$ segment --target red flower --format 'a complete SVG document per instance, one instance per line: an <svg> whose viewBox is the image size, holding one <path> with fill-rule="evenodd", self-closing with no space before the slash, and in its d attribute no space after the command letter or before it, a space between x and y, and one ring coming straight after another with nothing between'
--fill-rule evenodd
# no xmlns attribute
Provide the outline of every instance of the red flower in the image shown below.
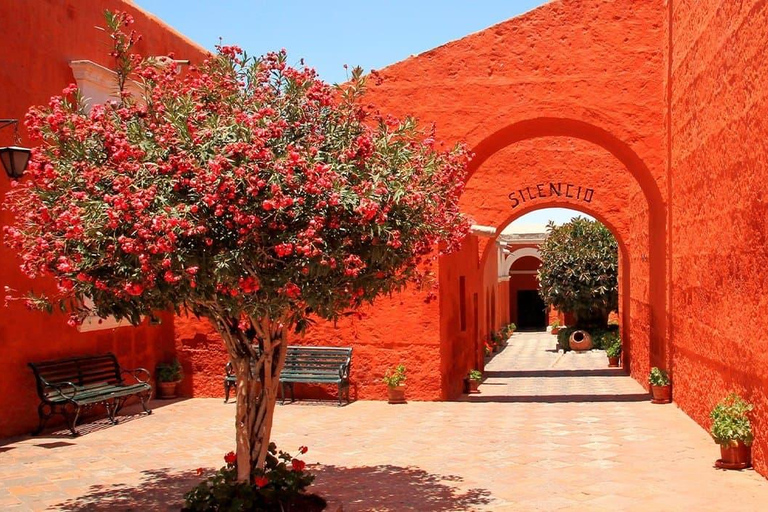
<svg viewBox="0 0 768 512"><path fill-rule="evenodd" d="M196 469L196 472L198 476L202 475L204 471L202 467L200 467Z"/></svg>
<svg viewBox="0 0 768 512"><path fill-rule="evenodd" d="M261 488L269 484L269 479L263 476L258 476L254 477L254 484L259 488Z"/></svg>
<svg viewBox="0 0 768 512"><path fill-rule="evenodd" d="M231 451L226 454L225 453L224 459L227 464L231 465L235 463L237 459L237 458L236 454L232 451Z"/></svg>
<svg viewBox="0 0 768 512"><path fill-rule="evenodd" d="M297 472L303 471L306 465L305 462L298 459L293 459L291 463L292 465L293 470Z"/></svg>
<svg viewBox="0 0 768 512"><path fill-rule="evenodd" d="M303 454L307 453L308 449L306 446L302 446L299 448L299 452L302 454Z"/></svg>
<svg viewBox="0 0 768 512"><path fill-rule="evenodd" d="M138 296L142 294L144 290L144 286L139 283L130 283L125 285L124 289L129 295L134 296Z"/></svg>

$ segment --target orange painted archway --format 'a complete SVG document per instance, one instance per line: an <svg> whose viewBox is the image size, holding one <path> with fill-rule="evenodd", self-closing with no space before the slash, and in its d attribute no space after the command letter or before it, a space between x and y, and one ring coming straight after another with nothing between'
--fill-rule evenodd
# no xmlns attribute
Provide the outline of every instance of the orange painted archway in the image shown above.
<svg viewBox="0 0 768 512"><path fill-rule="evenodd" d="M648 227L649 245L648 249L649 301L651 306L650 329L650 353L653 364L666 367L666 348L665 344L666 322L665 256L666 252L666 214L664 201L653 176L644 162L629 145L604 129L584 121L565 118L542 117L517 122L495 132L477 144L473 150L475 157L469 165L469 179L477 178L477 173L482 171L482 166L490 157L506 147L525 140L546 137L567 137L581 139L605 149L619 161L640 187L648 206ZM588 208L582 203L557 196L540 202L509 215L505 220L497 224L497 236L506 225L526 211L557 206L572 208L589 214L601 221L617 236L624 261L628 262L624 238L614 223L599 208ZM488 254L487 248L480 265L484 264Z"/></svg>

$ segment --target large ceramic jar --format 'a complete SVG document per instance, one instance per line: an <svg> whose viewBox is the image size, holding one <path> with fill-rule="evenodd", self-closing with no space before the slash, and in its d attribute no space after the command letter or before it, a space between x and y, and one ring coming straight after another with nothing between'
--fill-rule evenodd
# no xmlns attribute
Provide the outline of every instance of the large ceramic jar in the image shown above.
<svg viewBox="0 0 768 512"><path fill-rule="evenodd" d="M571 335L569 339L569 345L571 350L578 351L584 351L592 349L592 340L591 336L588 332L581 330L575 330Z"/></svg>

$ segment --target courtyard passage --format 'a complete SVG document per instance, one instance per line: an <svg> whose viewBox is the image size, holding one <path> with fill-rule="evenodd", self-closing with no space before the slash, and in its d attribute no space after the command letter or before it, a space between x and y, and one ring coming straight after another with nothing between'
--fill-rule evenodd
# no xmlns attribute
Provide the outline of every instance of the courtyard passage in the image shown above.
<svg viewBox="0 0 768 512"><path fill-rule="evenodd" d="M345 511L449 511L608 510L715 511L737 506L742 511L767 510L768 481L751 470L729 472L712 469L719 450L706 433L673 405L651 405L642 387L618 370L608 369L603 352L557 354L553 335L515 333L509 345L489 363L480 393L456 402L412 402L402 406L363 400L341 408L333 403L298 403L277 408L274 439L280 448L293 452L303 444L310 448L305 457L317 476L314 490L342 505ZM194 473L198 466L210 471L223 465L223 454L233 448L233 406L218 399L195 399L170 402L156 401L152 416L127 415L117 427L103 420L80 427L85 435L72 439L64 431L33 438L0 441L0 510L57 510L120 511L178 510L182 495L201 479Z"/></svg>

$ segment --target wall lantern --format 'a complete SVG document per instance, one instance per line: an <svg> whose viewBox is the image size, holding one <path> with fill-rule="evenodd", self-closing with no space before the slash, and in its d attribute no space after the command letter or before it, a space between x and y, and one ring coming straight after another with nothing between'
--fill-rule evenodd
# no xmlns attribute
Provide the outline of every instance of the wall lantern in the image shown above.
<svg viewBox="0 0 768 512"><path fill-rule="evenodd" d="M31 149L17 146L0 147L0 161L7 175L12 179L19 179L23 174L27 166L30 157ZM20 141L18 133L18 120L14 119L0 119L0 129L13 125L14 127L14 143L19 145Z"/></svg>

